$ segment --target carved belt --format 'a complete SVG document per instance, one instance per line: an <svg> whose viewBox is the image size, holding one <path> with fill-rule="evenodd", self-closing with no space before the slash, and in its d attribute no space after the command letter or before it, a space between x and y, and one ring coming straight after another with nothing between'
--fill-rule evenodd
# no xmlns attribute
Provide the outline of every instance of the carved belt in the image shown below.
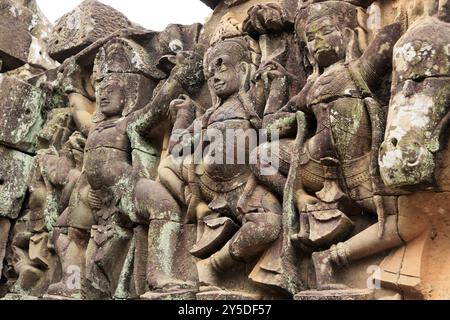
<svg viewBox="0 0 450 320"><path fill-rule="evenodd" d="M214 180L206 174L199 176L198 175L200 188L205 197L210 198L209 200L213 199L218 195L223 194L227 194L244 188L247 182L250 175L250 171L247 171L230 180L226 181L222 181Z"/></svg>
<svg viewBox="0 0 450 320"><path fill-rule="evenodd" d="M347 161L342 162L340 166L344 177L347 188L351 190L371 180L370 169L370 154L366 154L365 156ZM315 184L322 185L325 180L325 172L328 167L324 165L319 161L311 157L309 152L306 147L302 158L308 157L306 161L302 161L300 173L302 178Z"/></svg>

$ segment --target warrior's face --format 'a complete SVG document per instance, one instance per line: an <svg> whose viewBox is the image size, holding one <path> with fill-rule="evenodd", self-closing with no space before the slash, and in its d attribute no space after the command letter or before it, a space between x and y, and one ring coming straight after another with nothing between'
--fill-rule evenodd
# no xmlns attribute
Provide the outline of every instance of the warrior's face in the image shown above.
<svg viewBox="0 0 450 320"><path fill-rule="evenodd" d="M123 111L125 102L125 96L124 91L122 87L116 80L112 79L105 79L100 86L100 90L98 100L98 105L101 112L107 117L111 117L121 115Z"/></svg>
<svg viewBox="0 0 450 320"><path fill-rule="evenodd" d="M310 53L320 67L327 67L341 60L345 59L345 49L343 36L341 32L332 21L329 17L324 17L322 18L311 22L306 25L305 32L307 46Z"/></svg>
<svg viewBox="0 0 450 320"><path fill-rule="evenodd" d="M216 56L210 63L208 69L210 86L218 97L222 99L225 99L238 92L240 87L241 82L239 68L239 61L233 61L232 56L225 54Z"/></svg>

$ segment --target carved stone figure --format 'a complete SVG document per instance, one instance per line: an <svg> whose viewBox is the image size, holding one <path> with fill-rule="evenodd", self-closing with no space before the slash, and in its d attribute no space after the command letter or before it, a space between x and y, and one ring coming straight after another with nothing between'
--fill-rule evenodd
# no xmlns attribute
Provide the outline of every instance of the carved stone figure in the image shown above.
<svg viewBox="0 0 450 320"><path fill-rule="evenodd" d="M251 39L239 35L233 37L219 38L206 53L204 63L208 83L214 98L214 105L183 132L176 132L172 137L173 144L172 154L160 167L161 182L187 210L187 220L198 220L199 227L196 244L190 252L201 259L197 264L200 288L198 298L214 296L233 297L248 296L249 285L233 284L233 276L225 271L234 269L258 258L279 237L281 205L276 198L264 187L257 185L250 171L248 160L251 149L240 145L237 135L226 141L220 140L214 143L212 134L219 133L225 137L226 130L234 129L245 134L261 127L261 121L251 101L252 87L250 81L256 70L258 54ZM180 160L175 155L192 142L197 149L192 153L184 154ZM233 155L228 152L227 143L235 149ZM242 164L238 162L238 153L246 159ZM196 162L198 152L204 155ZM185 125L192 121L192 115ZM184 104L189 107L189 101ZM224 279L230 279L228 284ZM196 106L190 103L191 108Z"/></svg>
<svg viewBox="0 0 450 320"><path fill-rule="evenodd" d="M17 294L36 296L40 297L45 293L50 283L59 277L59 264L53 249L52 234L59 214L67 207L69 198L80 175L82 163L84 140L78 132L65 139L67 141L63 148L58 152L52 144L52 149L42 150L35 159L36 163L35 172L30 188L30 196L28 204L28 213L15 225L12 247L12 265L18 277L11 291Z"/></svg>
<svg viewBox="0 0 450 320"><path fill-rule="evenodd" d="M450 0L201 0L215 11L203 24L170 25L163 31L145 30L114 9L94 0L86 0L51 26L34 0L0 0L0 299L141 299L148 300L189 299L294 299L298 300L449 299L449 273L450 144L448 140L450 85Z"/></svg>
<svg viewBox="0 0 450 320"><path fill-rule="evenodd" d="M400 35L400 25L388 26L382 30L360 58L355 29L358 25L358 8L352 5L334 1L327 1L309 5L304 12L300 11L297 21L297 32L303 32L309 53L313 57L315 72L301 92L288 103L287 107L279 111L301 110L316 122L314 131L309 133L308 123L299 123L297 145L299 149L297 178L294 184L296 206L300 213L300 234L292 236L292 240L314 248L333 245L329 251L314 253L312 257L316 269L317 287L321 289L341 289L332 274L333 269L325 267L332 263L345 264L353 252L338 241L347 239L355 226L348 216L362 212L379 214L383 224L384 214L395 213L395 198L381 197L378 190L376 171L373 159L377 152L383 121L381 105L377 102L375 93L390 65L390 51ZM377 54L382 46L385 51L383 58ZM378 226L374 225L370 230L377 230Z"/></svg>

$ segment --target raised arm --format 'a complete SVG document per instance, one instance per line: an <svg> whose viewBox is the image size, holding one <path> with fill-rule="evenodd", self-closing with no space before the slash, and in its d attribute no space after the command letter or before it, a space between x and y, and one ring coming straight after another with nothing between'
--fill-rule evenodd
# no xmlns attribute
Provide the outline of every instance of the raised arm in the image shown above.
<svg viewBox="0 0 450 320"><path fill-rule="evenodd" d="M350 63L350 68L356 81L361 85L367 85L368 89L373 91L377 90L383 78L392 68L393 49L402 34L402 27L401 23L397 22L382 28L360 58Z"/></svg>
<svg viewBox="0 0 450 320"><path fill-rule="evenodd" d="M153 98L150 103L137 113L133 122L133 125L137 133L144 136L169 115L169 107L172 101L178 98L183 94L187 94L198 89L203 82L202 57L193 52L188 52L184 51L177 54L177 64L173 69L169 77Z"/></svg>

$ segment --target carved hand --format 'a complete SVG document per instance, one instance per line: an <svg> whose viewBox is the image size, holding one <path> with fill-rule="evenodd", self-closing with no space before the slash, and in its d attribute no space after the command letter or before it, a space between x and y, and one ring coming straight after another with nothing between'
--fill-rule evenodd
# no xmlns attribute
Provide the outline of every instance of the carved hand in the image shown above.
<svg viewBox="0 0 450 320"><path fill-rule="evenodd" d="M190 92L195 91L195 89L198 89L204 81L202 58L199 54L192 51L181 51L177 53L176 62L176 66L172 69L171 76L177 80L186 91Z"/></svg>
<svg viewBox="0 0 450 320"><path fill-rule="evenodd" d="M179 98L172 101L169 106L169 110L171 118L171 119L176 120L177 118L178 112L181 110L185 110L188 112L193 112L194 114L198 107L197 103L193 100L187 95L182 94Z"/></svg>
<svg viewBox="0 0 450 320"><path fill-rule="evenodd" d="M251 7L248 11L248 16L243 24L243 30L250 34L266 34L272 32L280 32L285 28L286 24L286 15L282 7L275 3L269 3L271 4L257 5Z"/></svg>
<svg viewBox="0 0 450 320"><path fill-rule="evenodd" d="M278 79L282 77L288 76L289 77L296 77L292 75L281 65L281 64L275 61L271 60L268 61L263 63L258 70L255 75L255 78L258 79L264 76L266 76L271 80Z"/></svg>

